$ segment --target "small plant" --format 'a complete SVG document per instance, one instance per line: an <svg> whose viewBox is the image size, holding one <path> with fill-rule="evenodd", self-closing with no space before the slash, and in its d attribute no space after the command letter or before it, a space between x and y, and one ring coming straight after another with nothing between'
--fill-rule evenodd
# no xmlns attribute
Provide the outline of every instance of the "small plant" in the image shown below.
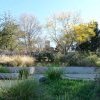
<svg viewBox="0 0 100 100"><path fill-rule="evenodd" d="M4 67L1 67L0 65L0 73L10 73L10 70L8 68Z"/></svg>
<svg viewBox="0 0 100 100"><path fill-rule="evenodd" d="M63 74L62 70L61 70L57 68L49 68L46 72L46 77L51 80L57 80L62 79L62 74Z"/></svg>
<svg viewBox="0 0 100 100"><path fill-rule="evenodd" d="M27 79L29 75L29 71L26 69L22 69L20 70L19 71L19 79Z"/></svg>
<svg viewBox="0 0 100 100"><path fill-rule="evenodd" d="M100 67L100 58L98 58L98 60L96 62L96 66L99 67Z"/></svg>

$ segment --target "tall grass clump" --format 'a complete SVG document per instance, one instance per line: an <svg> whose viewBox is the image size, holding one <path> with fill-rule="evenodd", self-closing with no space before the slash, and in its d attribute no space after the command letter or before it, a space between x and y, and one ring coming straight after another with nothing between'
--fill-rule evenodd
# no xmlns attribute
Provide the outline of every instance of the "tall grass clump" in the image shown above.
<svg viewBox="0 0 100 100"><path fill-rule="evenodd" d="M12 60L11 56L1 55L0 56L0 64L6 65L10 63Z"/></svg>
<svg viewBox="0 0 100 100"><path fill-rule="evenodd" d="M17 56L12 56L13 61L10 63L14 66L32 66L34 64L35 60L35 59L29 56L19 56L15 55Z"/></svg>
<svg viewBox="0 0 100 100"><path fill-rule="evenodd" d="M57 68L50 68L46 71L45 76L50 80L57 80L62 79L63 71L61 69Z"/></svg>
<svg viewBox="0 0 100 100"><path fill-rule="evenodd" d="M32 99L37 100L38 100L38 92L39 92L38 88L38 84L33 80L25 80L21 82L20 82L15 85L11 86L13 87L3 89L1 93L1 96L2 100L34 100Z"/></svg>
<svg viewBox="0 0 100 100"><path fill-rule="evenodd" d="M17 55L9 56L4 55L0 56L0 63L3 64L13 66L22 66L20 67L25 66L30 66L34 65L35 62L35 58L29 56L23 55Z"/></svg>
<svg viewBox="0 0 100 100"><path fill-rule="evenodd" d="M22 69L20 70L19 71L19 79L27 79L29 75L29 71L26 69Z"/></svg>

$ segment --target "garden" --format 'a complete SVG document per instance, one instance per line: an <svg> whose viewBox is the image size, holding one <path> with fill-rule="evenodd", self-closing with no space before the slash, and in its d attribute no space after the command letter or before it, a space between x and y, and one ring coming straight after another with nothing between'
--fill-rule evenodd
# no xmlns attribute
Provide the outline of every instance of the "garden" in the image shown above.
<svg viewBox="0 0 100 100"><path fill-rule="evenodd" d="M87 80L74 80L64 79L62 78L63 72L62 74L61 70L55 69L57 70L51 69L45 73L45 76L47 77L42 78L38 81L32 78L30 78L24 77L24 75L26 76L26 74L24 73L22 78L18 77L20 78L16 80L0 80L0 100L33 100L99 100L100 98L100 88L99 83L100 85L100 79L96 79L95 81L91 80L85 81Z"/></svg>
<svg viewBox="0 0 100 100"><path fill-rule="evenodd" d="M8 13L4 13L0 20L0 100L100 100L100 30L98 26L98 22L94 21L86 22L87 23L80 22L81 17L76 14L66 12L62 12L56 15L56 13L48 19L45 25L41 25L35 16L31 15L21 15L21 18L19 20L15 19ZM42 33L46 32L46 35L42 34Z"/></svg>

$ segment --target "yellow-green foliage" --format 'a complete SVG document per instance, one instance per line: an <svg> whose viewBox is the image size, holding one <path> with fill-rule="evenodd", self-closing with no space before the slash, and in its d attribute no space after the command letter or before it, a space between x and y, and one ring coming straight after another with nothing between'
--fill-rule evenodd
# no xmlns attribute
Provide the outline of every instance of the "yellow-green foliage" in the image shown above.
<svg viewBox="0 0 100 100"><path fill-rule="evenodd" d="M98 58L98 60L96 62L96 66L100 67L100 58Z"/></svg>
<svg viewBox="0 0 100 100"><path fill-rule="evenodd" d="M77 42L81 43L86 41L90 39L91 37L95 36L94 28L96 27L94 23L92 22L91 22L87 24L82 24L75 26L74 25L75 37L77 38L75 38Z"/></svg>
<svg viewBox="0 0 100 100"><path fill-rule="evenodd" d="M25 66L31 66L35 63L35 59L33 57L22 55L24 56L20 55L16 55L10 56L9 56L4 55L0 56L0 63L4 64L8 64L14 66L22 66L20 67Z"/></svg>

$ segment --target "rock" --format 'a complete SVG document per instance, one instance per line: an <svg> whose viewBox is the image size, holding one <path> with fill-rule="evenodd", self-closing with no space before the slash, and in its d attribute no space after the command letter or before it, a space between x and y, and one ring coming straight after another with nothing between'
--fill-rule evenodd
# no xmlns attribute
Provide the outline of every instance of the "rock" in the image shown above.
<svg viewBox="0 0 100 100"><path fill-rule="evenodd" d="M41 77L39 80L40 83L44 83L47 82L47 77Z"/></svg>

